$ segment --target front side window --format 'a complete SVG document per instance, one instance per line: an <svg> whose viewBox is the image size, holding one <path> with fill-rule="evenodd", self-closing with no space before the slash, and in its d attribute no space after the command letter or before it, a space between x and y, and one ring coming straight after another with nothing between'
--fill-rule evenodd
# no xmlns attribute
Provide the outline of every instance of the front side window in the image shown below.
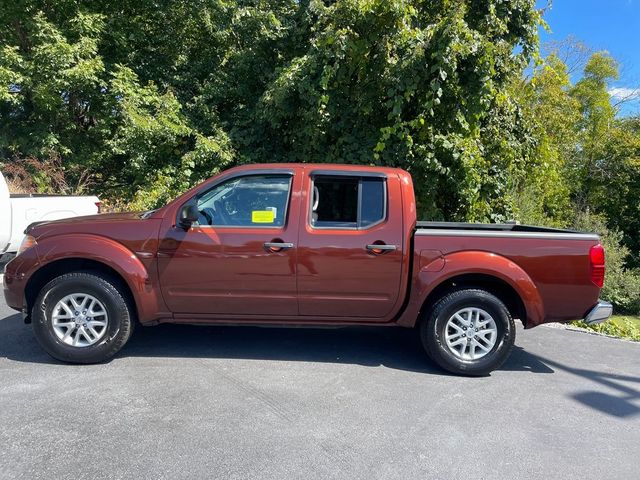
<svg viewBox="0 0 640 480"><path fill-rule="evenodd" d="M250 175L231 179L216 186L198 197L197 204L200 214L198 225L245 227L284 226L291 182L291 175Z"/></svg>
<svg viewBox="0 0 640 480"><path fill-rule="evenodd" d="M386 184L384 178L374 177L354 177L342 176L319 175L314 176L311 215L311 226L318 228L367 228L384 220L386 213Z"/></svg>

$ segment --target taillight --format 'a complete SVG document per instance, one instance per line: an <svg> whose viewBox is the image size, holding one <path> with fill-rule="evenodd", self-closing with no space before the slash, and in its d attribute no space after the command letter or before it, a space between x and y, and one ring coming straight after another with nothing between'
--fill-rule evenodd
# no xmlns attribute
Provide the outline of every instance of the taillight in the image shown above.
<svg viewBox="0 0 640 480"><path fill-rule="evenodd" d="M605 252L604 248L600 243L591 247L589 254L590 262L590 269L591 281L600 288L603 288L605 273Z"/></svg>
<svg viewBox="0 0 640 480"><path fill-rule="evenodd" d="M101 201L97 201L96 203L95 201L95 205L97 208L97 213L101 213L101 207L102 203Z"/></svg>

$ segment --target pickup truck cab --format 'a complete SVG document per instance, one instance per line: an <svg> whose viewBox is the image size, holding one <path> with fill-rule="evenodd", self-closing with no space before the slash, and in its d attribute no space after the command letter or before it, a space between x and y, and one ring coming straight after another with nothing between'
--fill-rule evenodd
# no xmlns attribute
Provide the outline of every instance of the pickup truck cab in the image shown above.
<svg viewBox="0 0 640 480"><path fill-rule="evenodd" d="M366 325L416 327L428 355L446 370L469 375L483 375L500 366L508 356L515 339L514 317L520 319L528 329L546 322L585 319L589 322L605 321L611 314L611 305L598 300L604 277L604 251L596 234L509 224L468 224L417 222L412 179L406 171L390 168L321 164L265 164L236 167L209 179L158 210L141 213L107 214L33 224L28 230L21 253L6 266L4 293L9 306L22 311L44 349L56 359L81 363L100 362L115 354L128 340L135 322L146 326L160 323L282 325Z"/></svg>
<svg viewBox="0 0 640 480"><path fill-rule="evenodd" d="M100 200L94 196L49 195L27 194L11 194L2 173L0 173L0 257L9 254L15 254L23 238L26 227L33 222L47 220L53 220L70 217L95 214L99 212Z"/></svg>

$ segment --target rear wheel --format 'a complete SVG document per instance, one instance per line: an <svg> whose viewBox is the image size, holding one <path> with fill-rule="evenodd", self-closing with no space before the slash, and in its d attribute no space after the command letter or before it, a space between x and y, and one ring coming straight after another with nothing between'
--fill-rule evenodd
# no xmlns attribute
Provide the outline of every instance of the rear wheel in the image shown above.
<svg viewBox="0 0 640 480"><path fill-rule="evenodd" d="M126 299L117 282L98 274L83 272L66 274L53 279L42 288L34 304L32 314L34 333L41 346L53 357L59 360L75 363L97 363L108 359L121 349L130 337L133 327L132 315Z"/></svg>
<svg viewBox="0 0 640 480"><path fill-rule="evenodd" d="M508 310L502 301L487 291L479 289L463 289L448 294L438 301L422 321L420 327L421 340L427 353L439 366L453 373L474 376L486 375L501 366L508 357L515 341L515 324Z"/></svg>

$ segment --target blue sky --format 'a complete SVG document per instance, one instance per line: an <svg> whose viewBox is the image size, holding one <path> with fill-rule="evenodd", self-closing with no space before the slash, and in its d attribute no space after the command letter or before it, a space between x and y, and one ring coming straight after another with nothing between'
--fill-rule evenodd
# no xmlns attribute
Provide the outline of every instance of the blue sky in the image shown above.
<svg viewBox="0 0 640 480"><path fill-rule="evenodd" d="M549 41L559 41L571 36L583 42L593 51L608 50L620 63L620 79L613 84L610 93L616 98L632 96L636 98L631 101L625 102L620 113L626 115L640 113L640 0L554 0L544 16L551 32L540 31L540 40L543 45ZM549 3L545 0L537 0L538 7L543 8Z"/></svg>

